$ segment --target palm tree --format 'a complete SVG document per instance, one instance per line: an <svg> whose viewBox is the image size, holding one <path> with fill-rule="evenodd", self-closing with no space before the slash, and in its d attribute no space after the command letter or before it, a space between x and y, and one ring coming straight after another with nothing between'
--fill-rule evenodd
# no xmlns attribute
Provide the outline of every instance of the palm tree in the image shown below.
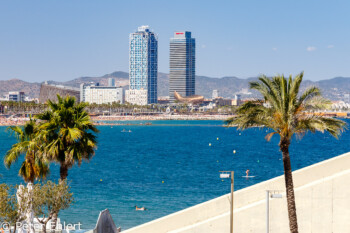
<svg viewBox="0 0 350 233"><path fill-rule="evenodd" d="M18 142L12 146L12 147L6 154L4 158L5 167L10 168L13 163L17 161L21 154L25 154L25 159L21 166L19 171L19 175L27 182L32 183L38 178L45 178L49 172L49 168L48 164L41 156L40 150L41 142L37 137L39 130L37 125L36 120L30 119L24 126L23 128L18 126L12 126L7 129L16 135Z"/></svg>
<svg viewBox="0 0 350 233"><path fill-rule="evenodd" d="M236 126L240 129L245 129L260 126L269 128L274 131L265 136L268 142L275 133L280 136L279 146L282 153L287 200L290 231L294 233L298 232L297 216L296 211L294 191L291 165L289 151L289 147L294 134L301 137L308 131L314 132L318 131L322 132L327 131L336 138L343 130L345 126L345 122L337 119L323 117L318 113L308 114L304 111L315 109L325 106L326 102L321 96L320 90L315 87L308 88L305 92L300 95L299 91L303 76L302 72L293 79L290 75L288 80L283 76L276 76L270 79L265 76L261 76L258 81L250 83L250 88L258 91L263 97L265 101L249 101L242 105L237 111L237 116L229 119L226 121L228 125Z"/></svg>
<svg viewBox="0 0 350 233"><path fill-rule="evenodd" d="M68 177L68 170L76 163L81 164L83 160L90 160L94 154L97 145L95 133L99 132L91 120L88 114L84 109L87 105L84 103L76 103L75 98L68 96L63 99L63 98L57 95L58 99L57 103L50 101L47 102L49 108L45 112L36 116L42 122L40 127L45 143L44 156L50 161L60 163L60 177L62 181Z"/></svg>

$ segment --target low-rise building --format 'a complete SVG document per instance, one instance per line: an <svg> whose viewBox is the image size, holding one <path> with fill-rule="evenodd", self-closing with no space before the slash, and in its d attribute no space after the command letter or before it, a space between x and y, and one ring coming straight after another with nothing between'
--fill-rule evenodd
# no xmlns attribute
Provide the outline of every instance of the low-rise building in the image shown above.
<svg viewBox="0 0 350 233"><path fill-rule="evenodd" d="M134 89L130 89L125 91L125 98L126 102L133 104L142 105L147 105L148 103L148 90L140 89L141 90Z"/></svg>
<svg viewBox="0 0 350 233"><path fill-rule="evenodd" d="M11 91L13 92L9 92L8 97L9 101L20 102L24 102L25 97L25 93L24 92L16 91Z"/></svg>
<svg viewBox="0 0 350 233"><path fill-rule="evenodd" d="M158 104L169 104L169 96L161 96L159 97L158 98Z"/></svg>
<svg viewBox="0 0 350 233"><path fill-rule="evenodd" d="M238 106L242 104L241 96L239 95L235 95L234 99L228 99L221 97L219 97L213 98L213 101L216 105L221 106Z"/></svg>
<svg viewBox="0 0 350 233"><path fill-rule="evenodd" d="M80 98L81 102L91 103L102 104L112 103L115 102L124 103L123 89L122 87L110 86L99 86L99 83L93 84L95 83L85 84L84 83L80 85ZM112 80L109 84L109 85L113 85Z"/></svg>
<svg viewBox="0 0 350 233"><path fill-rule="evenodd" d="M221 97L220 98L216 98L215 101L218 106L232 106L232 99L225 99Z"/></svg>
<svg viewBox="0 0 350 233"><path fill-rule="evenodd" d="M72 96L76 98L77 102L81 101L80 100L80 92L79 88L70 87L61 85L55 85L49 84L46 82L42 84L40 90L39 101L40 103L44 103L48 100L50 99L52 101L57 101L57 94L58 94L63 97L68 96Z"/></svg>

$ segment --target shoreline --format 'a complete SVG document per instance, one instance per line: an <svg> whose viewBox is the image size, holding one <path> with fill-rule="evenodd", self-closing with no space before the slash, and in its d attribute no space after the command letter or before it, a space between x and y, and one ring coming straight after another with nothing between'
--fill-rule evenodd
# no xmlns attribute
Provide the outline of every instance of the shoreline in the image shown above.
<svg viewBox="0 0 350 233"><path fill-rule="evenodd" d="M135 124L131 123L123 123L129 121L168 121L187 120L185 121L211 120L215 121L216 120L223 121L233 116L231 115L158 115L156 116L97 116L99 117L93 116L91 117L92 121L97 125L105 125L109 126L118 125L152 125L151 123L149 124L146 122L144 124L136 123ZM19 117L17 118L0 118L0 126L20 126L25 124L30 118Z"/></svg>
<svg viewBox="0 0 350 233"><path fill-rule="evenodd" d="M91 116L91 120L93 121L95 125L100 126L108 126L129 125L133 125L144 126L153 125L151 121L224 121L231 117L235 115L218 115L220 114L212 115L168 115L164 114L162 115L152 115L130 116L131 115L125 116ZM8 118L2 117L0 114L0 126L6 126L4 127L15 126L21 126L25 124L30 118L26 117ZM349 119L350 117L339 117L345 119ZM135 123L138 121L146 121L144 122ZM130 122L132 123L125 123Z"/></svg>
<svg viewBox="0 0 350 233"><path fill-rule="evenodd" d="M107 116L91 117L94 122L99 121L148 121L169 120L225 120L233 116L231 115L158 115L156 116Z"/></svg>

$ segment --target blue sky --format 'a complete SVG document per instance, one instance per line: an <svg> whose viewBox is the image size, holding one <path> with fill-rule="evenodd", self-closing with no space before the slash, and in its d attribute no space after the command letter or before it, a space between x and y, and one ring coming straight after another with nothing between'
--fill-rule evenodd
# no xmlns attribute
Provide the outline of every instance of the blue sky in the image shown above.
<svg viewBox="0 0 350 233"><path fill-rule="evenodd" d="M316 80L332 78L338 76L350 77L350 1L318 1L284 0L272 1L253 0L231 1L179 0L174 1L154 0L93 1L89 0L22 0L1 0L0 5L0 80L16 78L32 82L50 80L64 81L83 76L98 76L115 71L128 71L128 43L129 33L135 31L139 25L149 25L159 38L159 72L169 72L169 39L175 30L189 30L196 39L197 45L197 74L214 77L235 76L242 78L252 77L262 74L270 75L279 74L296 74L303 70L307 79Z"/></svg>

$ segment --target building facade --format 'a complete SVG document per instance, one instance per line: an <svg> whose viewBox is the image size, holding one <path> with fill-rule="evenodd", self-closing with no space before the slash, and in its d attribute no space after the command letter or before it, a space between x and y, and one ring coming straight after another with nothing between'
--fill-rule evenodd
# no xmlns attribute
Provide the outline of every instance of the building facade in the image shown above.
<svg viewBox="0 0 350 233"><path fill-rule="evenodd" d="M123 89L122 87L110 86L101 86L100 87L98 83L94 84L81 84L80 87L80 98L81 102L101 104L113 103L114 102L124 103Z"/></svg>
<svg viewBox="0 0 350 233"><path fill-rule="evenodd" d="M175 32L174 37L170 39L170 64L169 85L169 89L170 103L175 101L174 93L175 91L181 95L186 97L190 96L195 95L195 39L191 37L191 32L184 31L186 32Z"/></svg>
<svg viewBox="0 0 350 233"><path fill-rule="evenodd" d="M140 26L136 32L130 34L129 43L129 90L126 91L126 101L133 104L143 105L157 103L157 84L158 62L158 39L154 32L151 32L148 26ZM145 96L145 92L147 93Z"/></svg>
<svg viewBox="0 0 350 233"><path fill-rule="evenodd" d="M218 97L213 100L218 106L240 106L242 104L241 97L240 95L235 95L234 99L226 99L222 97Z"/></svg>
<svg viewBox="0 0 350 233"><path fill-rule="evenodd" d="M9 92L8 97L9 101L20 102L24 102L25 98L25 94L24 92L16 91L12 91L14 92Z"/></svg>
<svg viewBox="0 0 350 233"><path fill-rule="evenodd" d="M48 100L50 99L52 101L56 102L57 100L57 94L58 94L62 97L71 96L75 97L78 103L80 100L80 92L79 88L70 87L61 85L52 85L46 83L46 82L41 85L39 99L39 103L44 103Z"/></svg>
<svg viewBox="0 0 350 233"><path fill-rule="evenodd" d="M149 91L145 90L130 89L125 92L125 98L128 103L130 103L140 105L147 105L148 103L148 92Z"/></svg>
<svg viewBox="0 0 350 233"><path fill-rule="evenodd" d="M217 90L213 90L212 93L212 99L215 99L219 97L219 91Z"/></svg>
<svg viewBox="0 0 350 233"><path fill-rule="evenodd" d="M113 87L116 86L115 83L115 79L113 78L108 78L108 85L109 87Z"/></svg>

